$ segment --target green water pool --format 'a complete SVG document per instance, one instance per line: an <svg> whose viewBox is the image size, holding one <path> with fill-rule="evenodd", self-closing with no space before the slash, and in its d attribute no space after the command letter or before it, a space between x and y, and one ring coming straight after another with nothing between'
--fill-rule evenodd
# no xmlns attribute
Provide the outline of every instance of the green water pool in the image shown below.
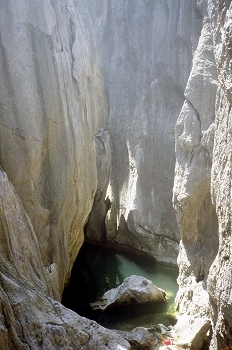
<svg viewBox="0 0 232 350"><path fill-rule="evenodd" d="M84 244L80 251L74 264L69 285L63 295L62 303L69 308L81 315L96 321L105 327L112 329L129 330L139 326L148 327L153 327L156 323L161 323L167 326L175 324L175 316L174 299L178 288L176 280L178 275L178 269L174 267L169 267L141 257L134 256L130 254L122 253L89 244ZM113 310L103 313L98 311L94 311L90 308L89 303L95 301L99 298L108 290L116 287L122 283L125 278L132 275L138 275L146 277L150 280L157 286L165 290L167 295L167 302L155 305L141 305Z"/></svg>

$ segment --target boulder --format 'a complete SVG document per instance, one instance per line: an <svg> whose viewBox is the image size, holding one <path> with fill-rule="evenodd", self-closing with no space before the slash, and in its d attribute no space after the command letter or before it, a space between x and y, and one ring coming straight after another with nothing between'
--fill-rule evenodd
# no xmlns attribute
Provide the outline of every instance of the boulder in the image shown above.
<svg viewBox="0 0 232 350"><path fill-rule="evenodd" d="M140 304L158 302L162 302L166 300L166 293L161 289L157 287L149 280L141 276L132 275L132 276L125 278L124 282L118 287L110 290L105 293L99 300L90 304L91 308L95 310L100 310L104 311L110 308L114 308L136 304Z"/></svg>
<svg viewBox="0 0 232 350"><path fill-rule="evenodd" d="M159 337L148 329L144 327L137 327L132 330L133 331L128 332L122 331L116 331L121 337L125 339L129 342L131 346L131 350L135 350L140 349L140 350L145 349L153 349L155 345L159 342Z"/></svg>
<svg viewBox="0 0 232 350"><path fill-rule="evenodd" d="M175 344L178 346L188 348L188 347L192 350L198 350L202 349L208 332L211 326L211 321L207 318L199 317L195 317L188 315L180 315L177 323L174 328L175 328L176 338Z"/></svg>

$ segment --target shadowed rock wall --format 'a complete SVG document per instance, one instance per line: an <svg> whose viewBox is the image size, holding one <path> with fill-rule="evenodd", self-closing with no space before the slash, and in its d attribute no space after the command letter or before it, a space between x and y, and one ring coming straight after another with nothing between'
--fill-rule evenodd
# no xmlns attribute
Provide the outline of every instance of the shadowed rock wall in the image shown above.
<svg viewBox="0 0 232 350"><path fill-rule="evenodd" d="M1 215L0 226L1 251L0 260L0 344L0 350L15 350L44 349L48 350L63 349L75 349L79 350L106 349L114 350L118 348L125 350L130 348L129 343L113 332L105 329L94 322L81 317L50 297L58 295L58 290L54 293L54 289L57 284L51 269L47 269L42 260L41 250L29 217L25 211L21 202L8 178L4 171L0 168L0 211Z"/></svg>

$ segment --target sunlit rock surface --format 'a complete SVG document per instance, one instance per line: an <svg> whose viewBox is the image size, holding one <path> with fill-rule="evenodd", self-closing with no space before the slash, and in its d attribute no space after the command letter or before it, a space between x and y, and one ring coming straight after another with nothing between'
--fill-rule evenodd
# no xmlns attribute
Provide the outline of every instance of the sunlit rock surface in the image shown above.
<svg viewBox="0 0 232 350"><path fill-rule="evenodd" d="M90 212L97 186L96 147L94 137L100 128L105 127L108 115L107 101L101 82L101 76L94 62L95 58L91 21L79 13L79 9L75 1L50 2L21 0L17 2L5 0L1 2L0 23L1 40L0 67L1 83L0 88L1 110L1 150L0 161L21 200L35 231L41 251L41 256L44 266L51 271L51 279L54 283L57 297L61 295L64 284L70 272L72 264L83 241L83 228Z"/></svg>
<svg viewBox="0 0 232 350"><path fill-rule="evenodd" d="M166 301L166 295L165 291L159 288L153 284L153 282L141 276L132 275L132 276L126 278L121 285L116 288L109 290L97 301L90 304L92 309L97 310L106 311L107 309L139 304L162 302Z"/></svg>
<svg viewBox="0 0 232 350"><path fill-rule="evenodd" d="M97 3L98 26L96 40L99 48L98 63L105 80L109 104L109 121L108 126L111 138L112 163L105 207L99 205L99 216L102 217L102 213L107 211L106 224L107 235L101 232L98 225L87 226L87 237L122 248L151 255L160 261L176 263L179 237L174 210L171 203L175 161L174 144L174 127L184 99L184 90L191 69L192 57L197 44L202 24L202 18L195 1L160 0L156 1L118 1L110 0Z"/></svg>
<svg viewBox="0 0 232 350"><path fill-rule="evenodd" d="M210 1L198 3L204 16L203 27L197 49L194 56L193 65L185 91L186 99L176 125L176 162L174 192L174 203L177 213L177 218L182 238L178 261L180 269L179 281L179 291L177 297L177 301L180 311L198 317L206 317L212 320L212 338L210 342L210 349L225 349L231 346L232 341L231 274L231 131L231 104L232 100L231 89L232 84L231 77L231 30L232 9L230 1Z"/></svg>
<svg viewBox="0 0 232 350"><path fill-rule="evenodd" d="M174 328L175 333L176 331L175 340L175 345L181 348L188 348L192 350L201 350L205 344L206 334L210 330L211 326L211 322L209 319L205 318L198 317L194 318L188 315L180 316L178 321Z"/></svg>
<svg viewBox="0 0 232 350"><path fill-rule="evenodd" d="M56 1L2 0L0 15L0 144L1 186L1 329L0 338L2 349L53 349L57 348L106 349L126 349L129 345L111 333L106 333L113 343L103 340L104 329L81 319L58 304L65 284L68 280L73 262L84 239L84 225L89 239L148 254L162 261L175 262L178 251L178 230L171 202L174 173L174 127L176 123L176 163L173 201L182 238L179 258L180 272L177 302L181 311L211 319L213 326L211 349L219 349L231 345L232 304L231 293L231 105L232 98L231 45L231 0L168 0L102 1L70 0ZM94 328L100 339L95 341L92 336ZM79 321L87 324L82 334Z"/></svg>

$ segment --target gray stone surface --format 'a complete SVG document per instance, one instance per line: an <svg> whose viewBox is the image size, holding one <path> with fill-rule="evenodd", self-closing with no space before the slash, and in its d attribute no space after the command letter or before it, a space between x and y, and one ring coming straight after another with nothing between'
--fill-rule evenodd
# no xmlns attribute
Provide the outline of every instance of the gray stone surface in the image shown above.
<svg viewBox="0 0 232 350"><path fill-rule="evenodd" d="M91 21L79 12L77 1L31 1L21 0L17 2L5 0L1 2L0 21L1 43L0 52L0 75L1 125L0 132L1 148L0 161L21 200L26 211L30 218L37 237L44 266L51 270L51 279L59 283L59 288L55 287L57 298L60 298L64 284L68 277L74 260L84 239L83 228L92 207L97 185L96 148L94 136L100 128L105 127L108 116L108 105L99 70L94 62L95 56L91 43L92 33Z"/></svg>
<svg viewBox="0 0 232 350"><path fill-rule="evenodd" d="M58 304L65 284L68 280L73 262L84 239L83 229L87 222L87 234L89 238L122 248L149 254L158 260L175 263L178 251L179 229L182 237L179 258L180 275L177 301L180 311L212 319L213 327L211 349L219 349L231 345L232 304L231 295L231 107L232 100L231 43L231 22L232 12L230 0L164 0L102 1L70 0L56 1L2 0L0 15L0 141L1 189L1 345L3 349L27 349L84 348L128 348L128 344L108 333L109 342L103 342L103 328L85 322L90 333L79 333L81 320ZM174 127L176 123L176 159L173 201L177 215L177 224L171 202L174 173ZM98 338L89 337L94 328Z"/></svg>
<svg viewBox="0 0 232 350"><path fill-rule="evenodd" d="M129 2L117 1L89 2L83 1L41 2L21 0L17 2L3 0L1 6L0 21L1 41L0 68L1 80L0 93L1 107L0 132L1 148L0 161L21 200L26 211L30 218L40 245L43 264L52 271L51 278L59 283L59 289L54 288L59 299L70 272L71 266L83 241L83 227L90 218L86 233L90 239L106 240L121 247L143 252L165 261L176 262L179 236L171 201L174 170L174 125L184 98L183 91L189 74L193 50L196 45L201 22L194 3L189 0L179 4L178 0ZM106 148L100 149L102 141ZM167 40L167 47L162 45ZM106 224L104 219L107 212Z"/></svg>
<svg viewBox="0 0 232 350"><path fill-rule="evenodd" d="M144 277L140 276L132 275L132 276L125 278L121 285L108 291L97 301L89 304L93 308L91 309L106 311L107 309L120 307L132 305L137 304L141 304L157 302L164 302L166 299L166 295L165 291L157 287L149 280Z"/></svg>
<svg viewBox="0 0 232 350"><path fill-rule="evenodd" d="M159 339L160 335L156 334L153 334L153 332L146 328L142 327L136 327L136 328L129 332L121 331L117 331L117 333L127 340L130 344L131 346L131 350L150 350L155 349L156 345L159 343Z"/></svg>
<svg viewBox="0 0 232 350"><path fill-rule="evenodd" d="M112 142L112 166L110 179L107 195L112 203L106 218L107 235L106 239L109 244L114 244L119 248L146 253L161 261L175 263L178 252L179 235L174 211L171 203L175 161L174 146L174 130L176 121L184 99L184 90L190 72L193 53L197 43L202 23L202 18L195 1L188 0L182 1L173 0L141 1L110 0L99 6L99 23L104 26L100 30L97 41L100 45L99 66L106 80L106 87L109 98L109 130Z"/></svg>
<svg viewBox="0 0 232 350"><path fill-rule="evenodd" d="M204 318L197 317L195 318L191 316L187 315L180 316L176 325L174 329L176 333L175 340L175 345L182 348L188 348L192 350L199 350L203 349L204 344L207 338L207 333L211 327L211 320Z"/></svg>
<svg viewBox="0 0 232 350"><path fill-rule="evenodd" d="M205 291L205 287L210 267L216 256L218 247L218 224L216 212L211 200L210 189L212 154L214 135L214 129L215 107L217 87L217 73L213 50L213 44L209 21L206 17L194 58L192 70L186 88L186 99L176 125L176 160L174 190L173 200L181 233L180 253L178 259L180 272L178 280L179 288L177 300L182 313L194 309L200 315L205 314L209 297ZM208 309L207 313L212 312Z"/></svg>
<svg viewBox="0 0 232 350"><path fill-rule="evenodd" d="M210 343L210 349L223 349L231 347L232 337L231 328L232 320L231 297L231 165L231 104L231 54L231 26L232 10L230 1L210 1L200 3L204 17L204 23L199 42L194 58L193 65L185 92L186 100L177 122L176 129L176 153L177 157L174 187L174 203L177 213L177 218L182 238L178 260L180 271L178 280L179 286L177 301L180 311L192 315L204 317L211 319L212 325L212 339Z"/></svg>
<svg viewBox="0 0 232 350"><path fill-rule="evenodd" d="M0 308L0 350L27 350L31 349L52 350L58 349L69 350L78 349L82 350L105 349L113 350L118 349L125 350L130 349L129 343L117 334L102 327L96 323L79 316L50 297L53 292L55 281L51 280L52 269L44 267L39 245L29 217L26 213L21 202L5 173L1 168L0 173L0 211L1 215L0 226L0 263L1 267L0 272L0 297L1 301Z"/></svg>

